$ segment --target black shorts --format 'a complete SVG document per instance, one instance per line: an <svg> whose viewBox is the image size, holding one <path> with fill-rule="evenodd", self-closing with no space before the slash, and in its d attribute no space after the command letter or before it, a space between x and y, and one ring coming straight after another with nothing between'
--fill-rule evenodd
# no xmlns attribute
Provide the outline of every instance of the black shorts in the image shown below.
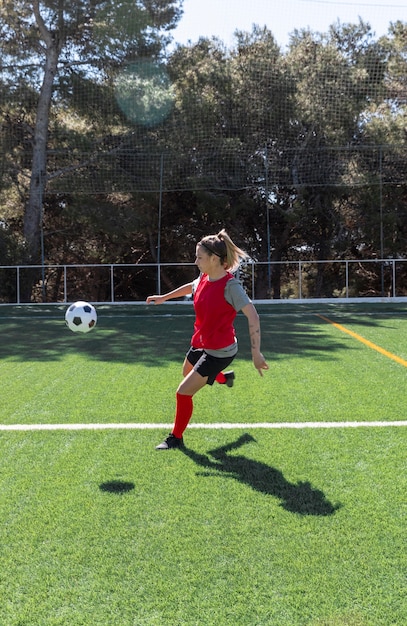
<svg viewBox="0 0 407 626"><path fill-rule="evenodd" d="M198 372L203 377L209 377L206 384L211 385L214 383L216 376L232 362L235 356L223 358L219 358L208 354L202 349L196 349L191 347L186 355L187 361L194 366L194 371Z"/></svg>

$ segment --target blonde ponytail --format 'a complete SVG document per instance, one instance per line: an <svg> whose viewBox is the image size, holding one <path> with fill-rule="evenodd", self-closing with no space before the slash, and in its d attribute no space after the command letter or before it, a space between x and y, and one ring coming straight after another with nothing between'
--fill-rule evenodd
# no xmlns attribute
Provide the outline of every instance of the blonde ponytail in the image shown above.
<svg viewBox="0 0 407 626"><path fill-rule="evenodd" d="M249 255L235 244L227 233L225 229L223 229L216 235L209 235L203 238L198 244L203 245L206 250L210 254L214 254L219 257L227 270L234 272L238 269L241 262L248 259Z"/></svg>

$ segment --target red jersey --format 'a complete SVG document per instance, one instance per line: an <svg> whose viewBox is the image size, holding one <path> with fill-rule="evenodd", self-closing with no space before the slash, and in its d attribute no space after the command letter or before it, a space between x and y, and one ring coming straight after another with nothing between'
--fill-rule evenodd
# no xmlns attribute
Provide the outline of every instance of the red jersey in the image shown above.
<svg viewBox="0 0 407 626"><path fill-rule="evenodd" d="M228 272L223 278L215 281L210 281L207 275L203 274L194 293L194 303L195 315L194 332L191 342L192 347L213 350L217 350L222 349L231 345L236 341L233 323L237 314L233 306L227 302L224 296L226 283L234 276Z"/></svg>

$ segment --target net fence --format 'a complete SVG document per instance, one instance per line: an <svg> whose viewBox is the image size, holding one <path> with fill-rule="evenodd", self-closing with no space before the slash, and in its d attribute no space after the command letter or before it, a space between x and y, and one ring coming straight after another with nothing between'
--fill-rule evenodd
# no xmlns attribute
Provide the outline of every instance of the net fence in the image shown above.
<svg viewBox="0 0 407 626"><path fill-rule="evenodd" d="M388 185L405 185L407 179L405 125L407 96L406 65L407 53L405 24L399 20L407 6L355 2L359 16L353 25L336 23L323 32L295 29L284 48L273 33L274 19L268 28L254 27L250 32L237 32L231 42L209 37L184 45L174 43L163 54L124 59L120 62L108 53L98 68L93 58L78 60L78 48L62 48L53 91L45 176L47 194L76 193L82 194L137 193L186 190L226 190L287 187L327 186L342 187ZM4 184L27 186L30 173L30 154L35 137L36 103L42 77L43 56L13 59L7 47L0 67L2 124L0 130L0 171ZM373 7L383 21L395 17L379 37L363 20L364 11ZM254 16L270 18L270 3L252 0ZM342 3L310 2L311 10L330 13L335 3L337 18ZM298 0L293 0L277 10L284 23L284 15L305 4ZM236 10L236 20L243 3L239 0L225 2L224 13ZM124 38L129 29L120 19ZM219 25L214 23L214 34L219 31Z"/></svg>
<svg viewBox="0 0 407 626"><path fill-rule="evenodd" d="M295 148L274 152L263 146L255 155L242 150L237 153L226 149L199 151L194 148L184 153L175 152L144 153L130 147L122 147L113 153L108 151L95 154L76 153L77 166L72 163L72 154L68 151L64 157L69 164L59 169L61 174L49 178L48 193L52 194L76 192L82 194L95 194L161 192L200 190L259 190L265 193L266 185L270 191L276 188L347 188L391 186L395 187L407 184L407 148L402 145L372 145L359 148L348 147L309 149L300 156ZM59 153L52 158L63 160L64 156Z"/></svg>
<svg viewBox="0 0 407 626"><path fill-rule="evenodd" d="M383 259L405 259L407 246L407 5L400 2L332 2L328 0L288 0L283 4L269 0L251 0L252 21L246 30L239 21L245 1L184 0L185 19L194 1L210 25L197 34L176 30L181 0L122 0L25 2L5 0L0 4L0 265L56 265L114 262L188 262L203 231L225 227L257 263L255 297L276 299L306 292L300 271L297 286L292 287L293 264L298 258L311 264L305 273L311 297L351 292L342 272L339 282L334 280L338 270L329 260L380 260L374 271L362 272L364 284L354 292L394 295L395 275L398 294L407 292L405 271L388 271ZM60 298L60 276L52 280L38 273L21 281L25 299ZM122 299L142 298L155 280L150 273L122 274ZM307 27L310 12L334 12L322 31ZM302 6L290 36L281 37L281 24ZM369 25L368 9L375 7L379 33ZM177 277L166 272L161 279L170 290ZM350 4L357 12L350 19L340 14ZM235 35L221 27L235 18ZM86 275L76 279L86 287Z"/></svg>

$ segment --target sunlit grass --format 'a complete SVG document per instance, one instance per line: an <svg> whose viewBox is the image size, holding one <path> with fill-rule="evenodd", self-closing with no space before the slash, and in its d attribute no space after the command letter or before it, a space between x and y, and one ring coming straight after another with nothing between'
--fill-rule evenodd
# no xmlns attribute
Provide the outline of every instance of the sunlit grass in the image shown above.
<svg viewBox="0 0 407 626"><path fill-rule="evenodd" d="M406 428L264 430L249 427L256 422L404 420L406 369L335 329L307 309L271 307L262 311L263 349L271 368L261 379L249 361L246 319L237 320L241 351L234 364L237 380L232 390L222 386L206 387L195 399L194 422L247 422L245 430L187 430L185 451L155 452L154 447L166 433L161 430L0 432L0 545L0 623L9 626L251 625L312 626L404 626L407 612L405 550L406 481L405 466ZM103 308L99 311L98 328L81 338L64 329L60 309L40 309L11 320L10 309L0 309L2 393L0 399L1 424L172 422L175 392L192 325L189 308L178 307L175 315L166 318L169 308ZM360 315L332 308L324 314L401 357L406 354L404 309Z"/></svg>

